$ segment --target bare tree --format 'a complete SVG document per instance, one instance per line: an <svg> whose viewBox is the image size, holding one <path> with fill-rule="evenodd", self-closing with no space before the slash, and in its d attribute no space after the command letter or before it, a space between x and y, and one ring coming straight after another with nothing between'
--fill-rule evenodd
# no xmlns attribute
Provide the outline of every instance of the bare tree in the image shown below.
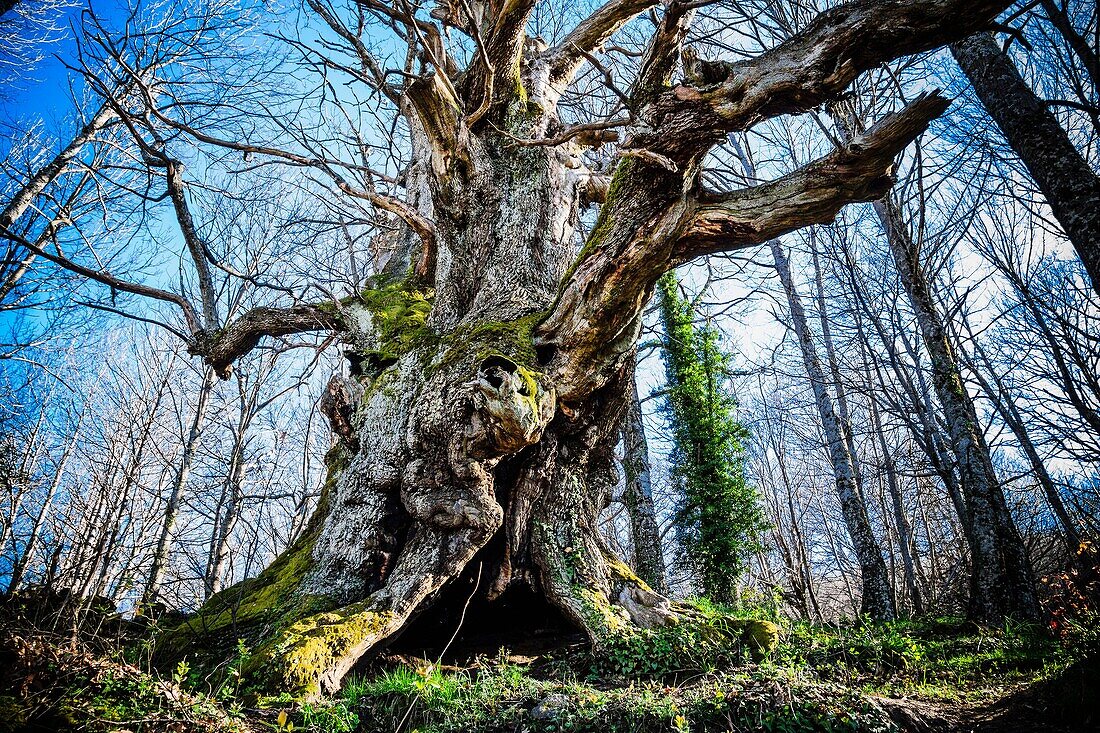
<svg viewBox="0 0 1100 733"><path fill-rule="evenodd" d="M1035 181L1085 266L1095 290L1100 293L1100 210L1100 178L1078 150L1045 102L1031 89L1009 57L1000 47L992 35L985 32L954 44L951 51L973 86L977 95ZM1067 18L1055 8L1050 8L1064 28L1075 33ZM1094 52L1085 43L1086 59L1091 59L1090 73L1096 73ZM1100 104L1094 96L1093 105Z"/></svg>
<svg viewBox="0 0 1100 733"><path fill-rule="evenodd" d="M631 389L622 428L624 477L626 482L622 500L630 520L634 567L639 577L658 592L667 593L668 589L660 530L657 520L652 487L649 455L641 404L636 382Z"/></svg>
<svg viewBox="0 0 1100 733"><path fill-rule="evenodd" d="M616 98L605 117L569 120L569 90L603 43L655 1L611 0L546 46L524 35L534 1L440 3L429 17L409 6L362 1L343 11L318 0L309 5L330 31L322 47L298 45L319 67L344 76L403 120L395 129L410 148L401 170L377 170L362 159L343 161L316 137L292 148L257 144L232 123L192 119L161 82L121 71L135 91L124 98L105 92L139 155L146 179L164 186L184 240L193 287L173 289L106 272L23 240L26 249L117 291L158 300L178 315L169 326L222 377L263 339L319 331L340 335L352 353L351 375L332 380L323 406L342 445L331 457L327 492L302 536L259 577L213 597L200 618L213 623L231 596L239 604L232 631L277 629L260 643L271 683L309 692L335 687L356 661L395 634L481 551L501 527L513 539L487 561L494 589L525 579L601 647L624 628L674 624L686 610L638 584L600 538L598 474L615 447L641 311L662 272L696 257L761 244L802 226L830 221L845 204L879 198L889 188L894 157L948 106L940 95L926 95L820 159L775 180L735 191L710 191L700 183L706 156L724 136L785 113L801 113L837 96L861 73L894 57L934 48L985 27L1006 3L929 0L902 5L863 0L829 9L772 51L735 63L689 58L682 83L672 84L698 3L671 2L656 16L632 79L604 78ZM224 320L212 274L224 265L195 222L185 171L174 152L183 142L300 167L383 212L388 235L375 240L380 277L365 292L307 300L271 287L272 300ZM373 53L363 34L387 29L410 47L396 69ZM581 212L595 202L601 208L579 254L574 249ZM620 138L609 170L584 149ZM102 43L104 61L118 68L126 58ZM208 622L206 631L231 633Z"/></svg>
<svg viewBox="0 0 1100 733"><path fill-rule="evenodd" d="M173 535L182 507L184 497L203 430L210 399L216 381L212 371L204 368L192 412L190 421L164 510L164 521L157 543L139 607L144 608L157 602L161 585L164 580L172 544Z"/></svg>

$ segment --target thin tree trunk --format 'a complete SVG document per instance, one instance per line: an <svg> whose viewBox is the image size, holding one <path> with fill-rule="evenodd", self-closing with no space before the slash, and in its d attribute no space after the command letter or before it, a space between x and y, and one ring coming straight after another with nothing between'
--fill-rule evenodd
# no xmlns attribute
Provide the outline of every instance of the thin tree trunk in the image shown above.
<svg viewBox="0 0 1100 733"><path fill-rule="evenodd" d="M1018 411L1010 393L982 349L978 347L978 355L983 361L990 378L986 378L978 368L974 370L975 377L983 387L998 413L1012 432L1024 453L1041 488L1050 506L1062 529L1071 557L1075 556L1082 542L1082 538L1062 499L1057 487L1028 432L1023 418Z"/></svg>
<svg viewBox="0 0 1100 733"><path fill-rule="evenodd" d="M13 552L15 550L15 522L29 487L29 481L23 480L17 480L4 483L9 492L9 507L0 524L0 552L7 544L10 537L12 541ZM21 454L18 468L13 467L12 472L16 479L26 479L32 474L31 467L37 462L41 449L38 437L46 420L46 411L42 409L30 434L25 440L26 449Z"/></svg>
<svg viewBox="0 0 1100 733"><path fill-rule="evenodd" d="M800 581L805 590L813 614L812 618L821 620L823 616L814 586L812 569L805 539L800 527L800 519L805 513L801 511L796 512L794 504L794 488L789 475L786 464L782 458L783 452L776 447L777 462L784 485L788 518L794 540L798 562L797 567L800 574Z"/></svg>
<svg viewBox="0 0 1100 733"><path fill-rule="evenodd" d="M832 329L827 307L821 266L816 241L815 230L810 229L809 234L811 245L818 313L822 331L822 341L836 399L837 414L840 426L852 460L857 486L864 486L861 466L855 444L849 402L841 377L840 368L832 335Z"/></svg>
<svg viewBox="0 0 1100 733"><path fill-rule="evenodd" d="M807 374L815 396L815 401L825 437L846 527L851 537L860 566L862 583L861 612L877 620L890 620L896 617L886 564L873 532L862 494L856 480L854 461L845 439L831 399L826 390L826 377L814 346L805 311L793 280L784 248L778 240L771 240L769 244L790 308L792 323L798 340Z"/></svg>
<svg viewBox="0 0 1100 733"><path fill-rule="evenodd" d="M172 544L172 535L181 510L182 501L188 482L194 458L202 431L210 395L213 391L215 376L212 369L205 367L199 388L191 421L177 470L175 474L165 510L163 526L160 532L142 598L139 605L143 608L157 602L161 585L163 581Z"/></svg>
<svg viewBox="0 0 1100 733"><path fill-rule="evenodd" d="M940 431L935 410L929 396L929 390L908 338L902 333L902 340L906 347L906 354L913 355L918 367L911 372L903 367L903 354L899 352L893 340L875 311L864 296L860 282L852 281L851 292L861 308L857 311L857 325L863 334L861 314L866 315L889 356L887 363L903 388L910 405L908 410L897 410L907 421L914 438L943 482L961 520L965 517L965 502L958 484L950 455L939 438ZM875 359L874 364L880 383L886 383L882 377L879 362ZM867 350L871 353L870 344L866 343ZM854 269L854 265L849 264L849 269Z"/></svg>
<svg viewBox="0 0 1100 733"><path fill-rule="evenodd" d="M28 566L32 562L34 553L41 531L53 502L57 490L60 486L66 466L76 444L83 415L82 415L61 455L41 506L35 517L27 542L22 552L17 554L13 562L7 591L9 595L18 589Z"/></svg>
<svg viewBox="0 0 1100 733"><path fill-rule="evenodd" d="M223 502L226 511L216 526L216 531L210 556L211 560L206 575L206 593L208 597L217 593L222 589L229 556L230 541L242 508L244 472L244 433L236 435L223 494L227 497Z"/></svg>
<svg viewBox="0 0 1100 733"><path fill-rule="evenodd" d="M930 287L920 267L917 248L896 204L889 197L874 203L874 209L882 222L902 283L914 310L925 346L929 354L935 392L944 411L948 433L962 482L966 511L963 520L971 553L971 573L969 614L974 620L997 623L1007 615L1025 619L1037 619L1040 614L1030 563L1024 546L1010 514L1002 488L995 474L986 442L971 398L963 382L953 347L935 304Z"/></svg>
<svg viewBox="0 0 1100 733"><path fill-rule="evenodd" d="M649 456L641 406L636 380L631 379L631 390L622 429L624 449L623 465L625 476L625 488L623 500L630 521L634 560L634 569L640 578L660 593L667 593L668 587L659 527L657 522L652 490Z"/></svg>
<svg viewBox="0 0 1100 733"><path fill-rule="evenodd" d="M1044 103L1026 83L1012 61L1001 49L991 33L982 33L953 44L950 49L985 108L1002 132L1040 189L1083 263L1096 292L1100 294L1100 179L1070 141L1068 135Z"/></svg>
<svg viewBox="0 0 1100 733"><path fill-rule="evenodd" d="M873 398L869 402L872 429L877 436L891 501L895 524L897 529L899 550L902 560L905 583L912 607L914 615L921 615L924 609L916 574L913 547L913 532L905 510L900 482L897 472L896 463L887 443L879 411Z"/></svg>

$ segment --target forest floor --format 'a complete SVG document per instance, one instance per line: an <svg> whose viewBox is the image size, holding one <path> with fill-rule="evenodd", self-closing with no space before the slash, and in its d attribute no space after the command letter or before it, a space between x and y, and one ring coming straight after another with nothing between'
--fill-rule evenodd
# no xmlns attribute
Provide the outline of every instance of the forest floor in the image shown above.
<svg viewBox="0 0 1100 733"><path fill-rule="evenodd" d="M1100 731L1100 624L1068 624L1057 637L1046 629L1016 625L990 629L951 618L881 624L852 623L833 626L783 623L780 644L764 658L754 660L746 650L716 656L705 643L698 655L677 653L676 640L664 635L596 659L578 640L532 638L488 655L467 643L431 660L412 654L391 654L352 674L339 696L311 704L297 704L287 696L262 698L245 693L231 663L218 678L198 675L185 664L158 674L147 664L149 631L117 617L103 616L94 630L47 631L16 614L0 613L0 731L93 731L239 733L266 731L316 731L320 733L435 733L475 731L675 731L829 731L880 731L1008 733ZM242 664L249 650L240 648Z"/></svg>

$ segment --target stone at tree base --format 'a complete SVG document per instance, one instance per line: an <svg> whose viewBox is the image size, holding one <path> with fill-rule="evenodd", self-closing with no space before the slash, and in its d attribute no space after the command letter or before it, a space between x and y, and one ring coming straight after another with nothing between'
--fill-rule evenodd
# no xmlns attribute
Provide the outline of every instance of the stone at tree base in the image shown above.
<svg viewBox="0 0 1100 733"><path fill-rule="evenodd" d="M779 628L777 624L766 620L740 620L735 622L742 627L742 640L754 653L760 655L767 654L775 648L779 639Z"/></svg>

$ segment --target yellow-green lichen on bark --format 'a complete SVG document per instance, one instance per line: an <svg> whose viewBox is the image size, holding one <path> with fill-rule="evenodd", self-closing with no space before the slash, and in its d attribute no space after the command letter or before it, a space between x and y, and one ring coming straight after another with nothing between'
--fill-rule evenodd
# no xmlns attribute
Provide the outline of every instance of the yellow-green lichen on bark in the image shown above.
<svg viewBox="0 0 1100 733"><path fill-rule="evenodd" d="M475 323L461 325L441 338L445 348L434 367L441 367L467 357L478 363L492 356L502 356L526 368L532 378L539 374L533 369L537 361L533 340L533 334L536 327L546 316L546 312L540 311L509 321L479 321Z"/></svg>
<svg viewBox="0 0 1100 733"><path fill-rule="evenodd" d="M651 587L634 573L625 562L617 558L608 557L608 567L614 577L624 582L632 584L648 592L653 592Z"/></svg>
<svg viewBox="0 0 1100 733"><path fill-rule="evenodd" d="M628 635L634 632L633 626L625 609L610 602L605 593L595 589L575 585L572 590L581 603L581 614L585 620L588 633L594 637L593 641L597 648L605 646L610 639L616 636Z"/></svg>
<svg viewBox="0 0 1100 733"><path fill-rule="evenodd" d="M320 694L324 680L329 680L331 685L338 683L334 672L353 650L383 633L393 617L389 612L380 613L373 610L370 601L363 601L334 610L306 617L285 628L260 648L245 671L247 675L295 694L309 697Z"/></svg>
<svg viewBox="0 0 1100 733"><path fill-rule="evenodd" d="M435 293L430 289L418 289L407 278L382 282L376 287L364 290L358 298L371 314L373 326L383 348L398 354L402 354L423 343L430 334L427 323Z"/></svg>
<svg viewBox="0 0 1100 733"><path fill-rule="evenodd" d="M430 342L434 336L427 324L435 294L431 288L421 288L411 275L403 278L377 276L370 279L370 285L357 294L318 306L321 310L332 313L345 321L352 332L362 328L369 344L358 344L364 357L374 354L381 361L389 361ZM357 323L363 311L369 318L370 324Z"/></svg>

